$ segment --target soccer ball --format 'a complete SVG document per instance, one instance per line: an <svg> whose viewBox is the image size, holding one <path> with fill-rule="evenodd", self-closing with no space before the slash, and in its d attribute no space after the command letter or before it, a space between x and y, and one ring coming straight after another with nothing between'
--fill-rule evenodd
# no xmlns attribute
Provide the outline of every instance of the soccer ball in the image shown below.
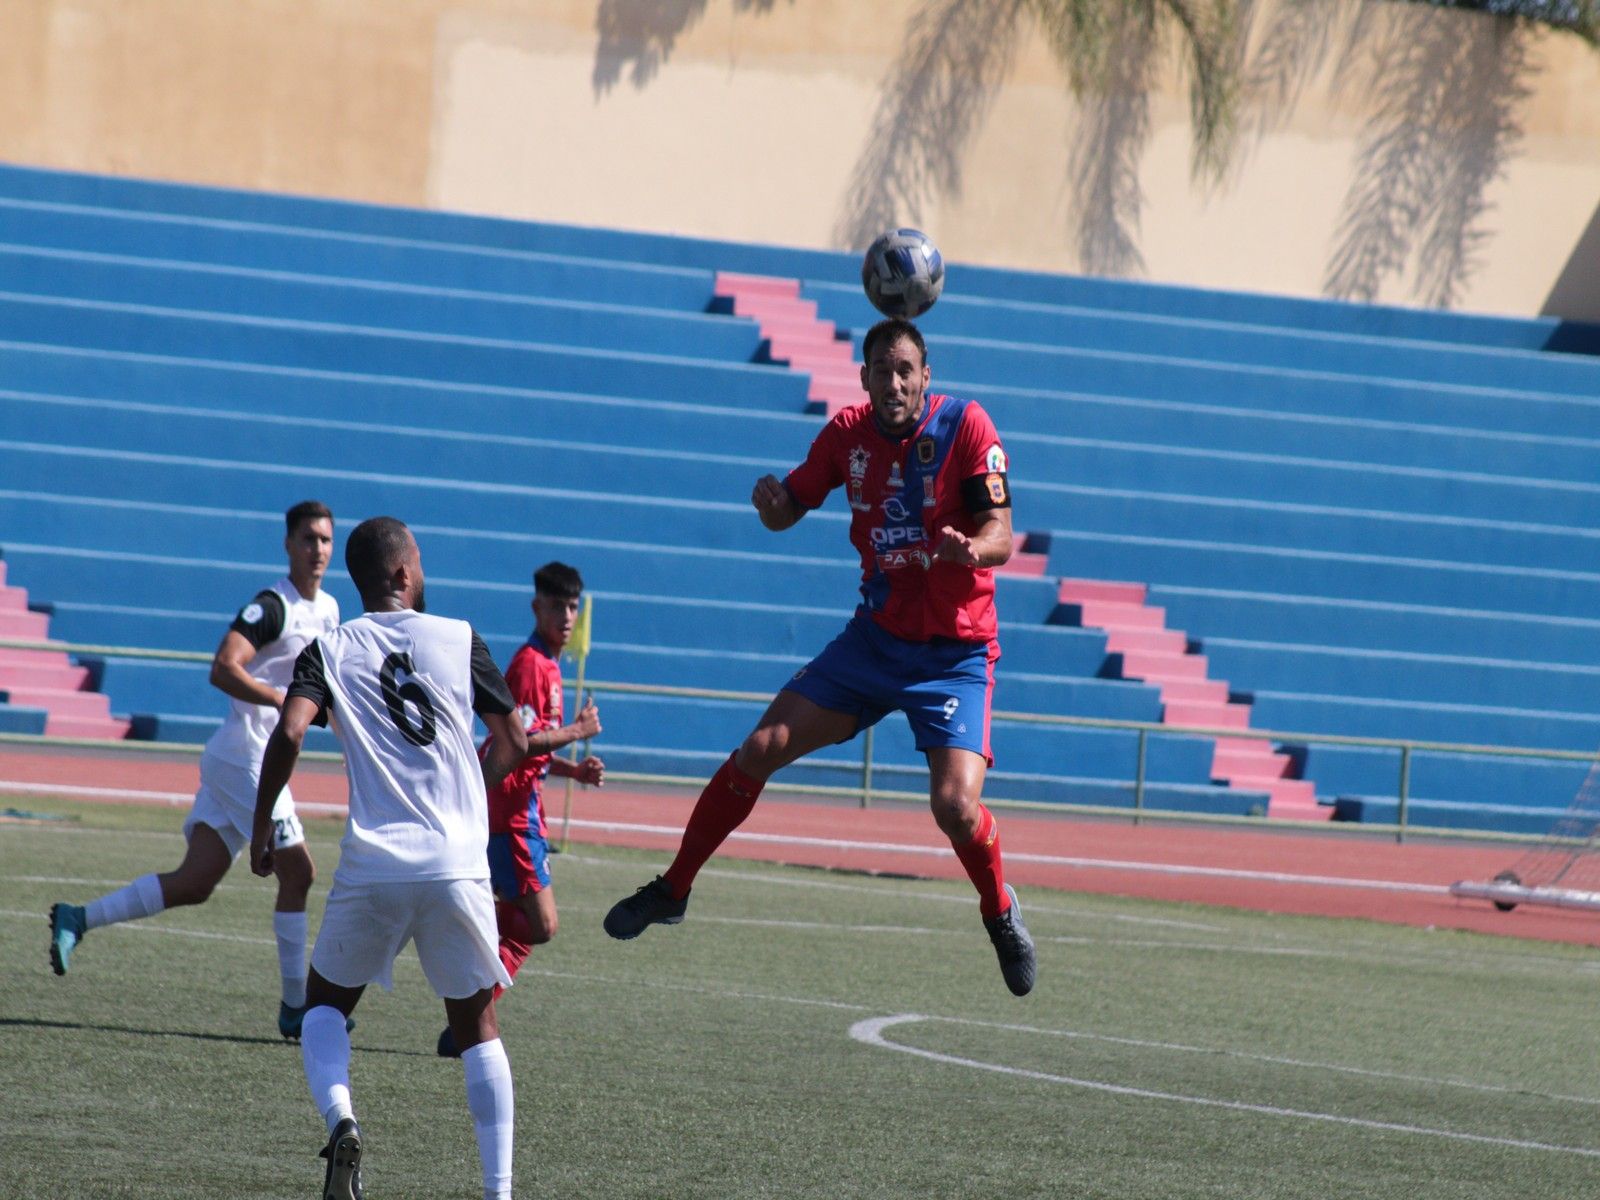
<svg viewBox="0 0 1600 1200"><path fill-rule="evenodd" d="M925 234L915 229L903 228L884 233L873 242L866 252L862 265L862 282L867 298L881 312L889 317L915 318L930 309L940 296L944 280L944 265L939 250Z"/></svg>

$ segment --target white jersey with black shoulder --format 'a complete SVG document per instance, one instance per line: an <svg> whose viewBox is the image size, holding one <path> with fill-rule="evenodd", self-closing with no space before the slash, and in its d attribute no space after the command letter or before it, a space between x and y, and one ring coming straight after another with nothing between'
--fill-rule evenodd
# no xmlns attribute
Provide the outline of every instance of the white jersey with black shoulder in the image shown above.
<svg viewBox="0 0 1600 1200"><path fill-rule="evenodd" d="M245 668L254 679L278 690L285 690L292 678L295 660L309 642L339 626L339 604L329 593L319 590L316 596L306 600L287 576L258 594L239 611L229 630L243 635L257 651ZM230 707L221 727L207 742L206 751L220 760L258 772L264 748L279 719L279 709L230 698Z"/></svg>
<svg viewBox="0 0 1600 1200"><path fill-rule="evenodd" d="M467 622L408 611L365 613L312 642L297 658L288 697L303 696L318 703L317 725L336 715L335 731L343 745L349 791L349 817L334 882L344 885L423 880L487 878L487 805L481 767L473 743L473 714L509 714L516 707L504 679L479 636Z"/></svg>

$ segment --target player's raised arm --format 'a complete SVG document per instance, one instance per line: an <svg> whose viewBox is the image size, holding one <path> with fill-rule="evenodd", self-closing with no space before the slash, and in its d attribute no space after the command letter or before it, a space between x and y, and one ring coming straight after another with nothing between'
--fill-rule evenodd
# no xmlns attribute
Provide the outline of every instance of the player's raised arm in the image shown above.
<svg viewBox="0 0 1600 1200"><path fill-rule="evenodd" d="M1008 561L1013 551L1011 509L990 509L978 517L979 527L970 535L962 533L951 526L944 526L940 531L942 540L933 554L934 560L952 562L975 568L995 568Z"/></svg>
<svg viewBox="0 0 1600 1200"><path fill-rule="evenodd" d="M773 531L783 531L797 523L807 510L799 505L784 484L773 475L769 474L760 478L754 486L751 501L765 527Z"/></svg>

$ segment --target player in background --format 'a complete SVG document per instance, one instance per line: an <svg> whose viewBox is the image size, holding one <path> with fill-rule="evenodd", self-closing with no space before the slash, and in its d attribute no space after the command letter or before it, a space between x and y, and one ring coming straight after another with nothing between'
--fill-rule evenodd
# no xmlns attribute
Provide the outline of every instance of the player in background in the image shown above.
<svg viewBox="0 0 1600 1200"><path fill-rule="evenodd" d="M555 750L595 737L602 729L593 699L586 699L573 724L565 724L560 655L572 636L578 616L583 584L580 572L565 563L549 562L534 572L534 630L507 667L506 676L527 741L527 755L489 794L489 867L495 893L500 959L513 978L534 947L554 938L558 924L548 863L549 845L541 782L548 776L569 777L585 785L603 786L604 763L592 754L576 764L554 756ZM441 1058L459 1054L450 1027L440 1033L436 1049ZM486 754L493 743L490 738L479 751Z"/></svg>
<svg viewBox="0 0 1600 1200"><path fill-rule="evenodd" d="M1035 952L1012 887L1004 883L998 826L980 796L990 755L989 714L998 644L992 569L1008 561L1012 550L1011 500L1004 449L989 417L977 403L927 392L931 378L923 336L912 322L892 318L875 325L865 336L861 381L869 399L840 411L816 437L805 460L782 481L766 475L753 486L752 502L766 528L782 532L821 504L831 490L844 486L852 513L850 537L863 563L862 602L843 632L784 686L752 732L707 784L691 814L676 857L665 872L613 906L603 924L618 939L634 938L652 923L673 924L683 920L694 876L730 833L747 817L771 774L815 749L850 739L891 711L903 711L929 764L931 811L979 894L980 910L1009 990L1024 996L1035 983Z"/></svg>
<svg viewBox="0 0 1600 1200"><path fill-rule="evenodd" d="M423 971L444 1006L464 1063L467 1101L478 1142L485 1200L510 1200L514 1097L510 1068L499 1036L493 989L512 982L500 962L486 855L487 819L484 792L520 761L527 747L510 693L478 634L465 622L424 614L424 579L418 547L403 522L376 516L355 527L346 543L346 567L362 597L363 615L312 641L297 658L280 721L264 751L250 847L252 869L260 876L274 870L273 796L290 780L307 727L333 718L345 754L350 806L338 864L312 955L301 1046L304 1069L314 1102L328 1127L324 1200L360 1200L362 1139L350 1097L348 1020L369 982L390 986L393 960L413 940ZM495 739L481 763L473 743L473 713L481 717Z"/></svg>
<svg viewBox="0 0 1600 1200"><path fill-rule="evenodd" d="M313 638L338 626L338 602L320 588L332 553L333 519L327 506L308 499L286 512L288 574L244 605L224 636L212 660L210 683L231 698L230 710L200 757L200 784L183 829L188 845L182 863L170 872L146 875L83 906L61 903L52 906L50 961L57 975L67 972L75 948L88 931L114 923L150 917L170 908L204 903L249 840L262 751L279 718L279 710L297 655ZM298 1037L305 1004L307 923L306 906L315 871L289 790L275 795L272 811L278 888L273 923L283 984L277 1025L284 1038Z"/></svg>

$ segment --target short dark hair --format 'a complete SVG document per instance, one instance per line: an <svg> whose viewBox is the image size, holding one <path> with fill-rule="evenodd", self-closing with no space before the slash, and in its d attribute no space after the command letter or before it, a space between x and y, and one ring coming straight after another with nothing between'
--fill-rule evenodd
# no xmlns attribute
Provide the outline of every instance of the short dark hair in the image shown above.
<svg viewBox="0 0 1600 1200"><path fill-rule="evenodd" d="M870 364L874 347L879 342L890 345L901 337L908 338L916 347L922 359L923 365L927 365L927 351L923 336L915 324L905 318L893 317L879 322L869 329L863 340L863 361Z"/></svg>
<svg viewBox="0 0 1600 1200"><path fill-rule="evenodd" d="M404 523L392 517L380 516L364 520L350 533L346 541L345 560L348 573L364 599L380 594L408 549L410 534Z"/></svg>
<svg viewBox="0 0 1600 1200"><path fill-rule="evenodd" d="M538 568L532 576L536 592L567 600L577 599L582 592L583 582L581 575L574 567L558 561L552 561Z"/></svg>
<svg viewBox="0 0 1600 1200"><path fill-rule="evenodd" d="M286 532L292 536L302 522L326 519L332 522L333 516L330 509L320 501L308 499L294 505L285 512Z"/></svg>

